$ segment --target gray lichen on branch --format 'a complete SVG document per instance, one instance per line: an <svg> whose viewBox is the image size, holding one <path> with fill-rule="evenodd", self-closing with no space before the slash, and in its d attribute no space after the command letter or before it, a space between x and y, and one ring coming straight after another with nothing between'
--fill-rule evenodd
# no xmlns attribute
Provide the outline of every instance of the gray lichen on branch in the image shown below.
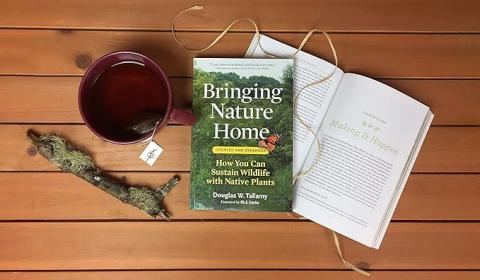
<svg viewBox="0 0 480 280"><path fill-rule="evenodd" d="M180 178L177 174L164 185L158 189L154 189L149 187L139 187L127 185L103 173L94 163L91 157L86 153L61 136L53 134L44 134L40 135L30 130L27 133L27 140L37 149L38 153L62 170L62 171L71 173L81 178L125 203L135 206L153 217L160 215L165 219L169 219L169 215L163 204L163 199L178 182Z"/></svg>

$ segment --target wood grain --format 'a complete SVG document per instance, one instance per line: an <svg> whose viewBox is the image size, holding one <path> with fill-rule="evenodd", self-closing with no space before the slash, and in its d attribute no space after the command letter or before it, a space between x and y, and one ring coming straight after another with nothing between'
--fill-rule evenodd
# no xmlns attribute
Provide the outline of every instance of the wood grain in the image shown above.
<svg viewBox="0 0 480 280"><path fill-rule="evenodd" d="M17 223L0 223L0 262L2 270L129 269L220 269L321 269L326 268L345 269L335 252L331 232L320 226L309 222L295 223L294 227L291 222L177 222L164 223L154 222L118 222L100 223L96 222L72 223L68 222L42 223ZM372 269L478 269L480 234L480 223L429 223L425 224L411 223L392 223L380 250L371 249L342 237L344 255L355 263L360 262Z"/></svg>
<svg viewBox="0 0 480 280"><path fill-rule="evenodd" d="M0 221L23 220L97 220L126 219L137 220L142 219L151 220L149 216L131 206L122 203L78 178L69 174L49 172L19 173L0 172L0 179L2 183L0 201ZM480 221L480 205L477 200L480 195L480 175L450 175L434 174L430 175L414 174L409 178L407 185L392 220L429 221ZM292 216L286 213L218 211L193 211L189 209L189 173L181 172L182 179L177 187L168 196L165 201L167 207L172 214L174 220L219 219L233 219L237 220L260 219L280 219L291 220L301 218L296 215ZM114 172L113 176L123 178L132 184L158 186L167 181L175 173L122 173Z"/></svg>
<svg viewBox="0 0 480 280"><path fill-rule="evenodd" d="M77 105L77 92L81 77L43 77L21 76L0 76L0 122L7 123L83 123ZM401 90L415 99L428 105L435 114L433 125L480 125L480 111L477 106L480 102L480 80L425 80L381 79L380 81ZM184 108L191 106L192 82L191 78L170 78L175 98L175 106ZM452 110L452 104L455 104L455 110Z"/></svg>
<svg viewBox="0 0 480 280"><path fill-rule="evenodd" d="M430 107L435 116L433 121L433 125L478 125L480 122L480 111L478 107L480 103L480 80L420 80L382 79L379 81L399 90Z"/></svg>
<svg viewBox="0 0 480 280"><path fill-rule="evenodd" d="M140 171L188 171L190 167L191 128L184 126L176 126L172 125L164 128L155 135L155 141L165 149L155 165L151 167L143 162L139 157L140 153L145 149L145 145L121 145L111 144L99 139L84 125L0 125L0 138L5 138L5 143L0 146L0 153L4 153L0 160L0 171L55 171L57 169L41 156L37 154L32 157L28 153L29 145L26 140L26 131L31 128L40 133L52 132L62 134L72 141L77 145L92 154L97 164L106 170L119 171L117 170L129 171L133 170Z"/></svg>
<svg viewBox="0 0 480 280"><path fill-rule="evenodd" d="M219 30L236 18L243 17L251 17L257 21L262 30L307 30L315 27L331 31L352 32L445 32L449 31L464 32L480 31L478 16L480 9L478 1L471 0L441 1L430 0L426 1L413 0L397 1L366 0L362 1L348 0L337 1L321 0L290 0L278 2L249 0L237 2L214 0L205 0L200 3L206 6L204 10L186 15L178 21L178 28ZM199 4L199 2L189 0L166 1L145 0L140 3L124 0L95 1L91 0L72 0L65 2L50 0L38 2L34 0L25 1L3 0L0 12L0 27L45 28L61 28L142 29L169 30L171 19L182 9ZM238 25L238 29L251 30L250 25Z"/></svg>
<svg viewBox="0 0 480 280"><path fill-rule="evenodd" d="M200 3L190 0L143 0L139 2L124 0L19 1L2 0L0 6L0 172L0 279L12 280L33 279L118 279L179 279L252 279L322 279L359 280L365 278L346 269L338 259L330 232L321 226L281 213L248 213L213 211L189 211L188 206L188 191L190 151L190 127L170 125L155 138L166 150L154 167L150 168L137 158L143 147L110 145L98 140L82 123L76 104L77 87L81 76L92 61L107 53L119 50L131 50L143 53L157 61L170 76L176 96L176 106L188 108L191 102L192 55L176 45L169 31L170 21L179 10ZM379 79L431 107L436 116L419 156L380 250L373 250L345 238L341 240L345 257L358 266L375 270L370 279L387 280L471 280L480 278L480 210L478 200L480 196L480 57L478 53L480 46L480 2L475 0L392 0L336 0L232 1L204 0L205 10L189 14L177 21L182 41L190 47L203 47L216 36L216 32L238 17L252 17L268 35L293 46L298 46L306 30L316 27L331 31L342 69ZM25 132L30 126L42 132L51 131L61 132L92 153L99 165L132 183L160 185L176 172L184 179L165 201L175 218L173 222L154 221L134 208L119 202L72 175L60 173L38 155L32 155L25 140ZM242 57L252 37L251 26L241 23L204 57ZM332 57L323 37L316 34L305 47L306 51L331 61Z"/></svg>
<svg viewBox="0 0 480 280"><path fill-rule="evenodd" d="M192 72L192 61L193 55L178 46L169 32L74 31L36 30L24 30L9 29L0 31L0 74L63 75L81 75L90 62L107 53L120 50L138 51L156 60L166 71L169 76L190 76ZM467 34L333 34L332 38L336 47L342 69L348 72L354 72L376 78L409 78L413 77L464 78L480 78L480 57L477 52L480 47L480 36ZM200 55L204 57L236 57L243 56L252 39L252 34L244 33L228 34L213 48ZM193 48L206 46L216 35L215 33L193 32L178 34L185 44ZM331 54L324 36L314 36L304 48L308 52L331 61ZM293 33L273 33L268 35L293 46L297 46L303 38L303 34Z"/></svg>
<svg viewBox="0 0 480 280"><path fill-rule="evenodd" d="M355 280L364 280L365 277L354 272L340 271L247 271L243 270L223 271L196 271L189 270L185 271L79 271L43 272L0 272L0 279L5 280L100 280L108 279L125 280L156 280L160 279L165 280L213 280L236 279L263 280L289 280L293 279L297 280L318 279ZM377 280L402 280L406 279L413 280L477 280L480 276L480 272L476 271L410 271L406 272L398 271L374 271L368 279Z"/></svg>
<svg viewBox="0 0 480 280"><path fill-rule="evenodd" d="M0 171L52 171L57 169L39 155L31 156L27 153L30 146L25 139L26 131L31 128L40 133L53 132L62 134L81 147L83 147L93 155L97 164L106 170L117 171L188 171L190 166L191 127L172 125L168 126L155 135L155 139L165 150L155 165L151 167L142 162L138 157L145 146L133 145L124 146L107 143L97 138L85 125L0 125L0 138L4 140L0 148ZM429 131L413 169L414 172L480 172L480 127L432 127Z"/></svg>
<svg viewBox="0 0 480 280"><path fill-rule="evenodd" d="M0 76L0 122L7 123L83 123L78 107L78 88L81 78L79 77L43 77L21 76ZM174 94L175 106L179 108L191 108L191 79L174 78L170 80Z"/></svg>

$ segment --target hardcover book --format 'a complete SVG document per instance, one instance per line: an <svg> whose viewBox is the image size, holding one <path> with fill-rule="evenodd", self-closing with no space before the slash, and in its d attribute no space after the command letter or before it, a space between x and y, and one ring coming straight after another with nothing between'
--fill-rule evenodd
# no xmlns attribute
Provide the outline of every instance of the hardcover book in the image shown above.
<svg viewBox="0 0 480 280"><path fill-rule="evenodd" d="M198 120L192 129L192 142L190 190L190 208L198 210L227 210L288 212L292 211L293 111L293 59L202 58L195 58L194 63L192 110Z"/></svg>

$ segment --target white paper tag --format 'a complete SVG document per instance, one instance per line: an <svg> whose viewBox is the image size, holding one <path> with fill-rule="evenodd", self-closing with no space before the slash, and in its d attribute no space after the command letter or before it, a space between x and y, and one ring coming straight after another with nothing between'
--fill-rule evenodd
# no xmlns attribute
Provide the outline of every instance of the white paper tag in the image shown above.
<svg viewBox="0 0 480 280"><path fill-rule="evenodd" d="M154 141L150 141L150 142L141 154L140 157L141 159L151 166L155 163L157 159L163 151L164 149L156 143Z"/></svg>

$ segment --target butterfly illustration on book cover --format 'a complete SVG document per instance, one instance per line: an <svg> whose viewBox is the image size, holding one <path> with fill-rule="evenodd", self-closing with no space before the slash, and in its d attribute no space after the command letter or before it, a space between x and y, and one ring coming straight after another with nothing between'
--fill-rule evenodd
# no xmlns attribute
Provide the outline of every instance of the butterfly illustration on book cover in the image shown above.
<svg viewBox="0 0 480 280"><path fill-rule="evenodd" d="M271 154L276 148L277 143L281 138L281 134L272 134L266 138L259 141L259 143L258 143L260 148L266 148Z"/></svg>

